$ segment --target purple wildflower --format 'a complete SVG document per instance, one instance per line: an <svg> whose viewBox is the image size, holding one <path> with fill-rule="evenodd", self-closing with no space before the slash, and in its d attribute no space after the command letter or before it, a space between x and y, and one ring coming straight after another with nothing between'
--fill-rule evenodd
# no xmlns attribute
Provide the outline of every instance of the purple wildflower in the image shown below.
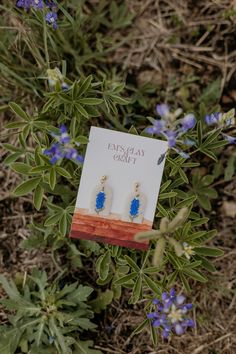
<svg viewBox="0 0 236 354"><path fill-rule="evenodd" d="M177 132L168 130L167 129L164 133L167 138L168 142L168 144L169 148L173 148L176 144L177 134Z"/></svg>
<svg viewBox="0 0 236 354"><path fill-rule="evenodd" d="M222 133L223 138L227 141L230 143L228 144L232 144L236 143L236 137L233 137L224 133Z"/></svg>
<svg viewBox="0 0 236 354"><path fill-rule="evenodd" d="M57 21L56 23L58 16L56 15L58 14L52 11L51 11L47 13L45 17L46 21L49 25L52 25L53 29L57 29Z"/></svg>
<svg viewBox="0 0 236 354"><path fill-rule="evenodd" d="M44 6L43 0L31 0L31 6L36 10L42 10Z"/></svg>
<svg viewBox="0 0 236 354"><path fill-rule="evenodd" d="M217 125L219 122L221 117L221 113L220 112L216 112L205 116L205 121L207 125Z"/></svg>
<svg viewBox="0 0 236 354"><path fill-rule="evenodd" d="M169 148L174 150L184 158L188 158L190 156L178 148L176 148L177 143L185 144L186 139L182 139L182 135L184 135L187 131L191 129L195 126L196 122L195 116L191 113L187 114L181 120L177 120L177 117L182 113L182 109L177 109L174 113L170 112L168 105L164 104L160 104L155 107L157 112L162 118L154 121L153 126L147 128L146 131L151 134L154 134L165 137L168 143ZM189 145L190 147L196 143L194 141L193 144Z"/></svg>
<svg viewBox="0 0 236 354"><path fill-rule="evenodd" d="M60 134L51 133L51 135L58 141L55 143L53 143L49 149L45 149L44 154L48 156L50 156L50 164L54 164L59 160L64 158L77 161L81 163L83 162L83 156L79 155L77 151L73 146L71 142L71 139L69 135L65 126L66 125L62 125L60 128ZM79 146L78 144L75 145Z"/></svg>
<svg viewBox="0 0 236 354"><path fill-rule="evenodd" d="M162 117L164 117L168 116L170 112L169 107L167 104L160 104L156 106L156 110L158 114Z"/></svg>
<svg viewBox="0 0 236 354"><path fill-rule="evenodd" d="M17 7L19 8L23 8L27 10L30 9L31 4L31 0L18 0L16 4Z"/></svg>
<svg viewBox="0 0 236 354"><path fill-rule="evenodd" d="M183 131L188 131L188 130L193 128L195 126L196 122L195 116L192 114L188 114L182 119L182 123L181 121Z"/></svg>
<svg viewBox="0 0 236 354"><path fill-rule="evenodd" d="M162 120L155 120L152 127L147 128L147 132L151 134L161 134L163 131L165 127L165 122Z"/></svg>
<svg viewBox="0 0 236 354"><path fill-rule="evenodd" d="M187 317L187 312L192 309L193 305L190 303L185 304L185 296L181 294L182 295L176 295L175 289L171 288L170 293L164 292L162 295L162 302L157 299L153 299L153 303L156 307L156 311L152 312L147 315L147 318L151 319L153 327L159 327L162 331L162 336L167 339L173 331L178 335L183 335L188 327L194 327L195 325L194 321Z"/></svg>
<svg viewBox="0 0 236 354"><path fill-rule="evenodd" d="M50 8L50 9L58 7L57 6L57 4L52 0L45 0L45 2L46 6Z"/></svg>

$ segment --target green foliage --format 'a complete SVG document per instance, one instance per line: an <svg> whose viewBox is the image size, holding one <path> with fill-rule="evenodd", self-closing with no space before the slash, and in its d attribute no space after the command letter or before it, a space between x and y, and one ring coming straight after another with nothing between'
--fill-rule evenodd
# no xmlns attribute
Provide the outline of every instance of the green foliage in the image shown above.
<svg viewBox="0 0 236 354"><path fill-rule="evenodd" d="M91 287L80 285L77 282L69 285L60 286L60 283L54 282L49 285L49 281L45 272L34 270L32 274L18 288L12 280L8 281L4 276L0 275L0 282L9 298L0 301L10 312L15 313L9 318L11 325L3 328L4 332L0 342L1 353L15 353L16 349L19 347L23 353L33 352L34 349L41 350L46 353L50 353L50 347L56 348L57 353L63 354L68 353L72 353L73 348L80 348L79 333L85 330L93 330L96 326L89 320L94 316L86 302L93 290Z"/></svg>

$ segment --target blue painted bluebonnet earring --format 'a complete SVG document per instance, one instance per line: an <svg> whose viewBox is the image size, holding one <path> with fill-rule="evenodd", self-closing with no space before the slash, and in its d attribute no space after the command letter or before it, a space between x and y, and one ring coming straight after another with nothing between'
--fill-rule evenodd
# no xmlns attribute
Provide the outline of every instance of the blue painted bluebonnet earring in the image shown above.
<svg viewBox="0 0 236 354"><path fill-rule="evenodd" d="M107 179L109 178L106 175L102 176L100 180L100 184L95 187L92 194L90 209L90 213L96 214L102 216L108 216L110 213L112 197L112 191L111 187L107 184Z"/></svg>
<svg viewBox="0 0 236 354"><path fill-rule="evenodd" d="M101 190L97 193L95 203L95 210L97 214L98 214L105 209L106 198L107 198L105 190L105 183L107 179L107 176L103 175L100 181L101 186Z"/></svg>
<svg viewBox="0 0 236 354"><path fill-rule="evenodd" d="M140 208L140 203L139 186L140 186L139 183L136 182L134 185L134 194L133 198L130 203L129 216L131 220L132 221L139 216Z"/></svg>
<svg viewBox="0 0 236 354"><path fill-rule="evenodd" d="M122 216L122 220L137 223L142 223L143 221L143 215L146 204L146 198L143 193L140 192L140 183L136 182L134 184L134 189L132 194L128 196L124 212Z"/></svg>

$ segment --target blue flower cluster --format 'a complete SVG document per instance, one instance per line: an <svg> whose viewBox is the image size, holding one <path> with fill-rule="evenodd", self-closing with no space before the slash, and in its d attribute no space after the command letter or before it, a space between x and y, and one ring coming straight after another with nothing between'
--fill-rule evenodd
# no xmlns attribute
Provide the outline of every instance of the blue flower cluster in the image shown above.
<svg viewBox="0 0 236 354"><path fill-rule="evenodd" d="M83 156L79 155L77 151L73 146L71 142L71 139L66 128L63 124L60 128L60 134L56 134L52 133L51 134L57 141L58 142L52 144L50 148L45 150L44 154L50 157L50 164L54 164L59 160L63 158L65 158L80 162L81 164L83 161ZM79 144L76 145L79 146Z"/></svg>
<svg viewBox="0 0 236 354"><path fill-rule="evenodd" d="M153 125L146 130L148 133L157 135L162 136L167 140L169 148L174 150L184 158L188 158L189 155L177 147L177 143L180 143L189 146L196 144L192 140L183 138L184 134L186 133L195 126L196 122L195 116L191 113L187 114L181 119L177 119L183 111L180 109L178 109L174 112L170 112L168 105L164 104L160 104L156 106L157 114L162 118L160 119L154 120Z"/></svg>
<svg viewBox="0 0 236 354"><path fill-rule="evenodd" d="M162 295L162 302L157 299L153 299L153 303L156 307L156 311L148 314L147 317L152 320L152 325L162 329L162 336L167 339L173 331L178 335L183 335L188 327L195 327L195 322L191 319L187 317L187 312L194 306L190 303L184 303L186 299L184 295L177 295L174 289L172 288L169 293L165 292Z"/></svg>
<svg viewBox="0 0 236 354"><path fill-rule="evenodd" d="M57 7L57 4L52 0L44 0L46 1L40 0L17 0L16 5L19 8L23 8L27 10L31 9L31 8L35 10L43 10L45 7L52 11L50 11L46 13L45 18L46 22L50 25L55 29L57 28L57 19L58 17L56 12L55 11Z"/></svg>
<svg viewBox="0 0 236 354"><path fill-rule="evenodd" d="M227 128L229 128L234 125L235 121L235 118L233 117L229 117L228 119L227 115L220 112L216 112L205 116L205 121L208 126L214 126L222 129ZM224 133L221 133L221 134L225 140L226 140L231 144L236 143L236 138Z"/></svg>

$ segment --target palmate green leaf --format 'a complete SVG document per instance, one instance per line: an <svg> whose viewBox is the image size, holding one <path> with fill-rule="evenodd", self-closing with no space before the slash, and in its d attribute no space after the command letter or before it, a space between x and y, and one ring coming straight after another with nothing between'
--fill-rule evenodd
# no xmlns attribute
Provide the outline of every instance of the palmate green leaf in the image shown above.
<svg viewBox="0 0 236 354"><path fill-rule="evenodd" d="M181 176L182 179L187 185L189 182L188 178L186 174L182 168L181 167L178 171L180 176Z"/></svg>
<svg viewBox="0 0 236 354"><path fill-rule="evenodd" d="M43 199L44 191L43 187L39 184L38 185L35 189L34 193L33 202L34 205L37 210L40 210L42 203Z"/></svg>
<svg viewBox="0 0 236 354"><path fill-rule="evenodd" d="M185 269L184 268L183 273L191 278L200 282L203 282L204 283L208 281L208 279L200 272L196 270L192 269Z"/></svg>
<svg viewBox="0 0 236 354"><path fill-rule="evenodd" d="M217 162L217 156L210 150L206 148L202 148L200 149L202 153L203 153L212 159Z"/></svg>
<svg viewBox="0 0 236 354"><path fill-rule="evenodd" d="M78 96L82 96L89 88L91 85L92 79L92 75L90 75L81 83L81 87L80 85L78 92Z"/></svg>
<svg viewBox="0 0 236 354"><path fill-rule="evenodd" d="M31 171L31 166L30 166L27 164L19 162L16 162L11 164L11 169L12 169L16 172L20 174L27 175L29 175L30 169Z"/></svg>
<svg viewBox="0 0 236 354"><path fill-rule="evenodd" d="M176 204L175 207L176 209L180 209L184 207L190 207L194 202L197 198L198 197L194 195L194 196L189 197L182 201Z"/></svg>
<svg viewBox="0 0 236 354"><path fill-rule="evenodd" d="M22 183L17 187L16 188L13 192L14 196L22 196L29 193L30 192L34 189L36 188L39 183L41 179L41 177L34 177Z"/></svg>
<svg viewBox="0 0 236 354"><path fill-rule="evenodd" d="M189 285L188 281L186 277L182 272L178 272L178 274L183 284L184 288L187 293L190 293L191 291L191 289Z"/></svg>
<svg viewBox="0 0 236 354"><path fill-rule="evenodd" d="M129 274L117 279L117 280L114 281L114 285L122 285L130 281L131 280L133 280L136 276L137 278L137 274L139 273L135 272L133 272Z"/></svg>
<svg viewBox="0 0 236 354"><path fill-rule="evenodd" d="M171 192L162 193L160 194L158 199L161 200L167 199L170 198L177 196L177 193L173 191L169 191Z"/></svg>
<svg viewBox="0 0 236 354"><path fill-rule="evenodd" d="M89 106L95 105L99 105L104 102L102 101L104 100L97 98L81 98L77 101L79 104L86 105L91 105Z"/></svg>
<svg viewBox="0 0 236 354"><path fill-rule="evenodd" d="M83 117L88 118L89 118L89 116L87 112L83 107L81 104L77 103L76 102L75 106L77 110Z"/></svg>
<svg viewBox="0 0 236 354"><path fill-rule="evenodd" d="M71 174L66 170L60 166L55 166L55 168L56 172L57 172L62 176L68 179L72 178L71 177Z"/></svg>
<svg viewBox="0 0 236 354"><path fill-rule="evenodd" d="M14 122L6 124L5 127L7 129L14 129L23 128L25 127L27 123L26 122L18 121L16 122Z"/></svg>
<svg viewBox="0 0 236 354"><path fill-rule="evenodd" d="M158 286L158 283L154 281L148 276L145 273L144 275L144 280L147 286L151 289L153 293L159 295L157 296L161 296L161 290L162 290L160 286Z"/></svg>
<svg viewBox="0 0 236 354"><path fill-rule="evenodd" d="M191 221L191 225L194 227L199 226L206 224L209 220L209 218L205 217L195 220Z"/></svg>
<svg viewBox="0 0 236 354"><path fill-rule="evenodd" d="M55 214L50 216L45 220L44 225L45 226L47 227L48 226L54 225L61 219L62 215L62 211L59 212Z"/></svg>
<svg viewBox="0 0 236 354"><path fill-rule="evenodd" d="M130 300L131 303L133 304L137 303L140 298L142 289L142 277L140 276L138 276L133 289L132 296Z"/></svg>
<svg viewBox="0 0 236 354"><path fill-rule="evenodd" d="M202 142L202 133L203 129L202 128L202 124L200 120L197 124L197 130L198 144L200 146Z"/></svg>
<svg viewBox="0 0 236 354"><path fill-rule="evenodd" d="M198 195L198 199L197 197L199 203L202 208L208 211L210 211L212 209L210 200L205 197L207 196L202 195Z"/></svg>
<svg viewBox="0 0 236 354"><path fill-rule="evenodd" d="M140 272L140 270L139 266L135 263L133 259L126 255L124 256L126 257L124 257L129 266L136 272Z"/></svg>
<svg viewBox="0 0 236 354"><path fill-rule="evenodd" d="M55 167L52 167L49 174L49 184L51 189L54 190L56 183L56 171Z"/></svg>
<svg viewBox="0 0 236 354"><path fill-rule="evenodd" d="M68 214L64 213L63 214L61 217L59 224L59 230L62 236L65 236L66 235L68 223L67 222L67 215Z"/></svg>
<svg viewBox="0 0 236 354"><path fill-rule="evenodd" d="M201 261L201 266L205 269L210 272L216 272L216 268L215 268L214 264L205 258L201 256L195 256L195 260L196 259Z"/></svg>
<svg viewBox="0 0 236 354"><path fill-rule="evenodd" d="M130 101L128 101L128 100L121 97L117 95L110 94L111 99L112 97L113 102L117 103L121 105L126 105L130 103Z"/></svg>
<svg viewBox="0 0 236 354"><path fill-rule="evenodd" d="M10 101L9 106L14 113L18 116L22 118L23 120L27 121L31 120L30 119L26 112L24 112L22 108L17 104L13 102L11 102Z"/></svg>
<svg viewBox="0 0 236 354"><path fill-rule="evenodd" d="M156 347L158 343L157 336L157 329L153 326L151 322L149 321L150 322L150 326L151 338L154 345Z"/></svg>
<svg viewBox="0 0 236 354"><path fill-rule="evenodd" d="M199 255L204 256L215 257L219 257L224 255L224 252L221 250L217 248L207 247L194 247L194 252Z"/></svg>
<svg viewBox="0 0 236 354"><path fill-rule="evenodd" d="M219 135L221 131L221 129L217 129L210 132L210 133L204 141L200 147L200 151L203 148L209 148L212 143L215 142Z"/></svg>
<svg viewBox="0 0 236 354"><path fill-rule="evenodd" d="M160 191L160 193L164 192L170 185L172 182L171 180L167 180L165 183L161 184Z"/></svg>
<svg viewBox="0 0 236 354"><path fill-rule="evenodd" d="M111 259L110 255L110 251L108 249L104 254L99 257L96 264L96 269L98 273L101 280L105 280L108 276L109 272Z"/></svg>

